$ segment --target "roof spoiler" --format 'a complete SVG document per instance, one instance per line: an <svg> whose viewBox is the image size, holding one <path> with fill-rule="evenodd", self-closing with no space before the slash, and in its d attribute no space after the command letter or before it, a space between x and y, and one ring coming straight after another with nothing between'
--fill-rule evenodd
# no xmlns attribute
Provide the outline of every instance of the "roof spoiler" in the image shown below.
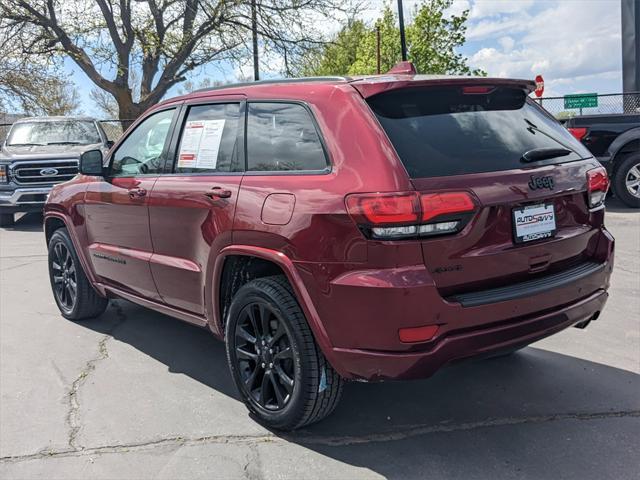
<svg viewBox="0 0 640 480"><path fill-rule="evenodd" d="M408 74L413 75L417 74L416 69L412 62L408 61L401 61L392 67L387 73L390 74Z"/></svg>

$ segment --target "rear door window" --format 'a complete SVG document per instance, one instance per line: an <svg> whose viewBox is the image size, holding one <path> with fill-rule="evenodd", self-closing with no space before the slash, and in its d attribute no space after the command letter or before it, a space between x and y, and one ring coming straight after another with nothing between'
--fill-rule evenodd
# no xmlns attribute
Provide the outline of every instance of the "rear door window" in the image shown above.
<svg viewBox="0 0 640 480"><path fill-rule="evenodd" d="M328 168L324 150L310 113L303 105L290 103L269 103L257 102L249 104L248 111L247 136L247 171L256 171L272 172L281 171L320 171Z"/></svg>
<svg viewBox="0 0 640 480"><path fill-rule="evenodd" d="M203 105L190 106L181 133L175 169L176 173L202 174L233 171L236 164L238 152L238 134L241 116L239 103L220 103Z"/></svg>
<svg viewBox="0 0 640 480"><path fill-rule="evenodd" d="M483 93L483 89L459 87L440 88L402 89L380 94L366 100L394 146L411 178L435 177L497 171L573 161L590 156L589 152L564 128L549 115L528 99L524 91L518 89L499 87ZM572 151L567 155L526 164L520 161L525 152L541 148L562 148Z"/></svg>

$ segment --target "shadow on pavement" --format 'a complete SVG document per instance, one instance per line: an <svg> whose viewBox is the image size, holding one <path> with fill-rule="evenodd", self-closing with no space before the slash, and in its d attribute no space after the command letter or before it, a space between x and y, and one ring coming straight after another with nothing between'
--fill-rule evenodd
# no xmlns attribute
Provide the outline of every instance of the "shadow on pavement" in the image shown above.
<svg viewBox="0 0 640 480"><path fill-rule="evenodd" d="M321 423L291 434L274 433L291 442L338 461L370 470L389 478L490 478L495 475L511 478L633 478L640 465L635 455L640 427L640 375L580 359L529 347L511 356L460 364L444 369L430 379L410 382L348 383L342 401L333 415ZM106 333L167 365L170 372L185 374L227 396L238 399L226 365L224 346L205 331L119 300L102 318L81 324L89 328ZM118 307L126 316L126 321L117 325Z"/></svg>
<svg viewBox="0 0 640 480"><path fill-rule="evenodd" d="M606 200L606 211L610 212L619 213L640 213L640 208L633 208L628 206L622 202L618 198L612 197L608 197Z"/></svg>
<svg viewBox="0 0 640 480"><path fill-rule="evenodd" d="M9 227L4 227L2 228L9 231L32 232L43 232L43 216L41 212L34 213L18 214L15 217L15 222L13 226Z"/></svg>

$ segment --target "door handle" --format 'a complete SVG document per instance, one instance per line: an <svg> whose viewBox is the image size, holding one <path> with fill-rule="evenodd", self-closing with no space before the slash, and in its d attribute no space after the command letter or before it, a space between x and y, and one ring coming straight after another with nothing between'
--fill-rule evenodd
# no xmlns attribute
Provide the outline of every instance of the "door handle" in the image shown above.
<svg viewBox="0 0 640 480"><path fill-rule="evenodd" d="M204 194L208 197L212 199L226 198L230 198L232 194L231 190L223 189L220 187L213 187L212 189Z"/></svg>
<svg viewBox="0 0 640 480"><path fill-rule="evenodd" d="M146 196L147 192L146 189L140 188L133 188L135 189L131 189L128 191L130 198L142 197Z"/></svg>

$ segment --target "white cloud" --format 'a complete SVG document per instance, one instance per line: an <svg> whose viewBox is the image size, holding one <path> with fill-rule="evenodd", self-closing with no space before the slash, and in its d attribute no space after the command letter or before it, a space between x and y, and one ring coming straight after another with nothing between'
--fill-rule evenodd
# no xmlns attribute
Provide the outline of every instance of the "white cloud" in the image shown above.
<svg viewBox="0 0 640 480"><path fill-rule="evenodd" d="M466 10L471 10L471 5L469 0L455 0L450 8L445 12L449 15L459 16Z"/></svg>
<svg viewBox="0 0 640 480"><path fill-rule="evenodd" d="M470 18L480 18L506 14L516 13L527 9L534 4L534 0L476 0L470 12Z"/></svg>
<svg viewBox="0 0 640 480"><path fill-rule="evenodd" d="M533 78L537 74L542 74L547 82L564 82L556 85L571 85L573 80L589 77L620 76L621 64L620 2L614 1L592 0L588 2L565 1L561 2L508 2L522 6L520 10L505 11L507 2L490 2L478 1L473 5L475 12L480 11L484 16L471 21L468 37L481 46L470 58L470 63L485 70L492 76ZM481 47L486 42L497 42L497 47ZM498 7L503 7L503 11L497 11Z"/></svg>
<svg viewBox="0 0 640 480"><path fill-rule="evenodd" d="M499 37L498 41L504 52L510 52L513 48L515 44L515 40L512 37L508 36L504 36L500 38Z"/></svg>

